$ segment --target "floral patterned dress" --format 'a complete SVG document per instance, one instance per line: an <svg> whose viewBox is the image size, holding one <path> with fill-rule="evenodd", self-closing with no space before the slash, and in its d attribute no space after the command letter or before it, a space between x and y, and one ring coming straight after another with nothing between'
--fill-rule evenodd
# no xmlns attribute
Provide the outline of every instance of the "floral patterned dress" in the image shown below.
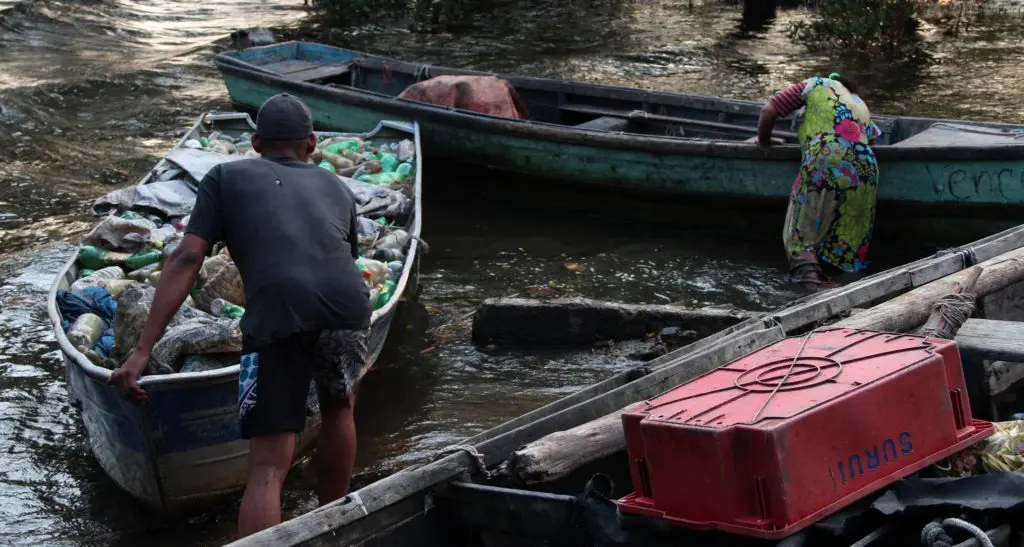
<svg viewBox="0 0 1024 547"><path fill-rule="evenodd" d="M878 177L878 165L868 142L881 135L881 130L871 120L868 108L858 96L851 93L837 80L815 77L799 83L769 99L782 118L803 109L797 118L799 140L803 151L801 167L793 186L785 223L783 237L792 270L807 264L829 263L849 273L867 268L867 253L873 227Z"/></svg>

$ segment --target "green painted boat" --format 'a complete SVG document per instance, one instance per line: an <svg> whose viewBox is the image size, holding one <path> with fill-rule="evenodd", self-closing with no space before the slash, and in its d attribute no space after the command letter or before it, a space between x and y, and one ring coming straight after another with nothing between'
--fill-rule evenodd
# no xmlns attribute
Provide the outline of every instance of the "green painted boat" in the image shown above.
<svg viewBox="0 0 1024 547"><path fill-rule="evenodd" d="M408 85L434 76L489 74L408 62L315 43L289 42L224 52L214 59L234 103L253 110L274 93L288 92L308 102L317 126L352 132L370 131L381 118L419 122L426 154L578 185L600 186L625 191L699 198L751 198L780 200L789 196L800 154L787 120L780 120L774 132L787 143L764 150L751 142L762 103L721 98L494 74L511 82L529 110L530 120L509 119L397 98ZM879 200L905 204L943 206L942 213L958 216L1018 213L1024 208L1024 127L1006 124L875 115L885 134L875 147L881 170Z"/></svg>

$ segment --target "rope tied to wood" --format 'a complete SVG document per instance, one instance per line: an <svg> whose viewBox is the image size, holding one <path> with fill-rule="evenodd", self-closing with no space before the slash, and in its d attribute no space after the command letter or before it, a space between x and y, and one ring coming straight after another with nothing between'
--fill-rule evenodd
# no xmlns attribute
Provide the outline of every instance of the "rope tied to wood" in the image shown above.
<svg viewBox="0 0 1024 547"><path fill-rule="evenodd" d="M950 340L954 338L958 331L974 312L976 304L976 296L972 293L956 293L942 296L932 308L940 315L941 319L934 327L926 326L922 329L922 335Z"/></svg>
<svg viewBox="0 0 1024 547"><path fill-rule="evenodd" d="M922 530L921 537L921 542L924 547L952 547L954 544L953 540L945 530L944 527L955 527L966 531L975 537L982 547L994 547L992 540L981 528L967 521L957 518L948 518L940 522L937 520L926 524Z"/></svg>
<svg viewBox="0 0 1024 547"><path fill-rule="evenodd" d="M921 533L921 544L926 547L952 547L954 544L952 539L944 529L942 523L938 521L934 521L925 525Z"/></svg>
<svg viewBox="0 0 1024 547"><path fill-rule="evenodd" d="M449 446L440 450L431 461L437 461L447 456L461 452L467 453L473 460L477 467L479 472L486 478L491 478L492 474L488 469L483 455L474 446L466 444L460 444Z"/></svg>

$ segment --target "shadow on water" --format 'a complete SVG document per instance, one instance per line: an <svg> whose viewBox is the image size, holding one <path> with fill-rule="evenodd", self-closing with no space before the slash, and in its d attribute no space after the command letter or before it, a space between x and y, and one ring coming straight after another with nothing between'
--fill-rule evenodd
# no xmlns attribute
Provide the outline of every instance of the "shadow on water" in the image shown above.
<svg viewBox="0 0 1024 547"><path fill-rule="evenodd" d="M929 56L901 64L821 52L793 44L785 35L788 25L808 13L791 2L712 2L664 0L590 2L499 1L457 33L420 34L390 23L342 30L302 10L298 0L211 0L203 3L147 0L46 0L27 2L0 1L0 523L0 543L63 545L217 545L233 535L237 499L187 521L164 526L118 490L95 464L76 411L68 406L60 358L45 314L45 295L53 276L93 220L83 214L95 196L136 181L202 111L231 107L210 60L235 27L270 26L279 37L314 39L416 61L629 86L758 99L812 73L835 69L857 73L872 109L885 112L1024 121L1012 100L1022 71L1019 25L1000 17L980 20L958 38L945 37L939 27L925 25L920 36ZM437 449L636 364L609 352L589 350L565 353L483 352L468 343L471 313L485 297L541 291L635 302L731 303L748 309L767 310L793 297L778 247L784 202L754 209L739 201L713 207L694 202L640 199L595 189L570 188L427 159L424 233L432 251L422 259L420 299L403 305L384 354L362 388L357 415L360 431L359 484L425 459ZM923 222L898 209L879 209L872 254L876 271L985 235L996 227L979 221ZM284 504L289 516L313 508L311 470L302 465L289 478ZM579 273L565 269L570 260L586 267Z"/></svg>

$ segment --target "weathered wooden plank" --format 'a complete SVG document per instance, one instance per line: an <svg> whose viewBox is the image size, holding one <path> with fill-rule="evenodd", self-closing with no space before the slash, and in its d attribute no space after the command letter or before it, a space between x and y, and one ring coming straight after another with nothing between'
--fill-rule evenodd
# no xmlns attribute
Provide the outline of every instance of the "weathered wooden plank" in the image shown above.
<svg viewBox="0 0 1024 547"><path fill-rule="evenodd" d="M554 481L560 479L582 466L625 449L622 421L623 409L595 420L564 431L555 432L515 451L508 461L507 472L514 481L529 485Z"/></svg>
<svg viewBox="0 0 1024 547"><path fill-rule="evenodd" d="M974 358L1009 361L1024 363L1024 323L1020 322L980 319L969 319L957 334L956 339L962 354Z"/></svg>
<svg viewBox="0 0 1024 547"><path fill-rule="evenodd" d="M904 332L925 322L938 299L950 293L958 283L962 283L971 273L961 271L928 284L842 321L837 324L842 327L897 332ZM1024 248L1017 248L979 264L983 271L977 281L974 293L982 296L1024 280Z"/></svg>
<svg viewBox="0 0 1024 547"><path fill-rule="evenodd" d="M349 72L351 66L348 62L344 64L325 64L309 67L305 69L296 71L288 74L289 78L302 81L313 81L326 78L338 76Z"/></svg>
<svg viewBox="0 0 1024 547"><path fill-rule="evenodd" d="M585 129L597 131L608 131L615 132L626 131L629 125L629 120L616 117L611 117L604 116L573 126L579 129Z"/></svg>
<svg viewBox="0 0 1024 547"><path fill-rule="evenodd" d="M753 126L730 124L695 119L661 115L654 114L638 110L633 111L601 107L589 105L580 105L567 104L559 106L559 110L604 117L616 117L636 121L649 121L688 125L736 133L757 133L757 128ZM796 139L798 134L790 132L777 130L772 134L783 138Z"/></svg>

